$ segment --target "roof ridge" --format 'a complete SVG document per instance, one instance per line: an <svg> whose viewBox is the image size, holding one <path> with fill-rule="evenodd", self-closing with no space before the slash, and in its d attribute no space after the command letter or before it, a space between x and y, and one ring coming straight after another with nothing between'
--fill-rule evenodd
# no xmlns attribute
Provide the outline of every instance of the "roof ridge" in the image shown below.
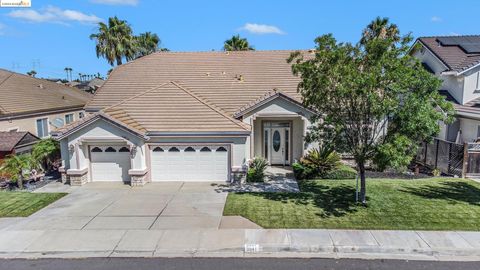
<svg viewBox="0 0 480 270"><path fill-rule="evenodd" d="M480 37L480 34L471 34L469 35L446 35L430 36L421 36L416 39L425 38L433 38L450 37Z"/></svg>
<svg viewBox="0 0 480 270"><path fill-rule="evenodd" d="M212 104L211 104L202 98L201 98L191 91L177 83L177 82L172 81L171 83L173 84L191 96L218 113L240 127L246 130L248 130L248 128L241 122L235 119L234 119L224 112L219 108Z"/></svg>
<svg viewBox="0 0 480 270"><path fill-rule="evenodd" d="M105 108L100 111L105 111L107 110L122 104L126 102L134 99L159 88L168 84L172 82L165 82L167 83L163 83L149 89L145 91L135 95L129 98L123 100Z"/></svg>

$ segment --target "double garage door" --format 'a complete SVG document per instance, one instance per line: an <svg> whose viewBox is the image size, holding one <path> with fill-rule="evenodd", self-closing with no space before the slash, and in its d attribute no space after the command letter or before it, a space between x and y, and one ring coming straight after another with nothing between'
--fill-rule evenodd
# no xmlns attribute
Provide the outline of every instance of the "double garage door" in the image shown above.
<svg viewBox="0 0 480 270"><path fill-rule="evenodd" d="M227 181L229 172L229 155L228 146L216 145L184 145L182 146L172 145L151 146L151 179L153 182L158 181Z"/></svg>
<svg viewBox="0 0 480 270"><path fill-rule="evenodd" d="M221 145L190 145L185 146L175 145L166 146L162 145L151 147L150 159L151 181L228 181L229 177L229 147ZM128 171L131 167L130 150L124 146L108 146L90 146L91 175L92 181L122 181L127 182L131 180Z"/></svg>

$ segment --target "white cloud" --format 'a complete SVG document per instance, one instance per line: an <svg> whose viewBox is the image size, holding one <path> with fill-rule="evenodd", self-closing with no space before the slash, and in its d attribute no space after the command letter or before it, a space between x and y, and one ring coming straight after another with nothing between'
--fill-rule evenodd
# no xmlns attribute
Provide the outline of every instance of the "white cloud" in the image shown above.
<svg viewBox="0 0 480 270"><path fill-rule="evenodd" d="M102 4L111 5L125 5L136 6L139 2L139 0L91 0L92 3Z"/></svg>
<svg viewBox="0 0 480 270"><path fill-rule="evenodd" d="M240 30L244 30L254 34L286 34L282 30L275 26L271 25L260 24L252 23L246 23L244 26L240 27Z"/></svg>
<svg viewBox="0 0 480 270"><path fill-rule="evenodd" d="M102 21L102 19L92 14L88 15L79 11L67 9L63 10L57 7L52 6L48 6L40 11L29 9L14 10L7 14L8 16L30 22L43 23L43 22L58 23L62 23L75 22L84 23L88 24L95 23Z"/></svg>
<svg viewBox="0 0 480 270"><path fill-rule="evenodd" d="M442 18L437 16L433 16L432 18L431 16L431 21L434 22L441 22L443 19Z"/></svg>

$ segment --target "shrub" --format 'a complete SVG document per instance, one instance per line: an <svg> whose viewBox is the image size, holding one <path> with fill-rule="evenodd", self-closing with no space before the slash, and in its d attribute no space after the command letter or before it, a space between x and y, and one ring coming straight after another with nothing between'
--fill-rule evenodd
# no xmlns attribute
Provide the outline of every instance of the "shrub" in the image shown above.
<svg viewBox="0 0 480 270"><path fill-rule="evenodd" d="M312 167L310 165L306 165L301 162L296 162L292 164L292 166L295 178L298 180L311 179L316 177L317 175L316 170Z"/></svg>
<svg viewBox="0 0 480 270"><path fill-rule="evenodd" d="M306 179L325 175L341 165L341 159L339 155L330 147L325 146L317 148L310 149L304 157L300 161L304 168L304 172L303 179Z"/></svg>
<svg viewBox="0 0 480 270"><path fill-rule="evenodd" d="M346 165L340 165L335 169L325 174L322 178L327 179L355 179L357 175L357 171L354 169Z"/></svg>
<svg viewBox="0 0 480 270"><path fill-rule="evenodd" d="M247 182L263 182L265 177L265 171L268 165L268 161L265 159L261 157L255 157L254 159L249 162L249 167L247 173Z"/></svg>

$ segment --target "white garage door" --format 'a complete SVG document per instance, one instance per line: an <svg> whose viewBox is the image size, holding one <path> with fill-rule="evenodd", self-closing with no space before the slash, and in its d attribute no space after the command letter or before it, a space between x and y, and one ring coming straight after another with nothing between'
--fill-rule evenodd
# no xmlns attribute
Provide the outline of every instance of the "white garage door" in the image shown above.
<svg viewBox="0 0 480 270"><path fill-rule="evenodd" d="M151 154L151 173L152 181L228 181L228 146L202 145L191 146L160 146L152 147Z"/></svg>
<svg viewBox="0 0 480 270"><path fill-rule="evenodd" d="M127 182L130 181L129 178L128 171L131 167L130 156L130 152L128 148L124 146L92 146L90 151L91 165L91 169L92 181L123 181Z"/></svg>

